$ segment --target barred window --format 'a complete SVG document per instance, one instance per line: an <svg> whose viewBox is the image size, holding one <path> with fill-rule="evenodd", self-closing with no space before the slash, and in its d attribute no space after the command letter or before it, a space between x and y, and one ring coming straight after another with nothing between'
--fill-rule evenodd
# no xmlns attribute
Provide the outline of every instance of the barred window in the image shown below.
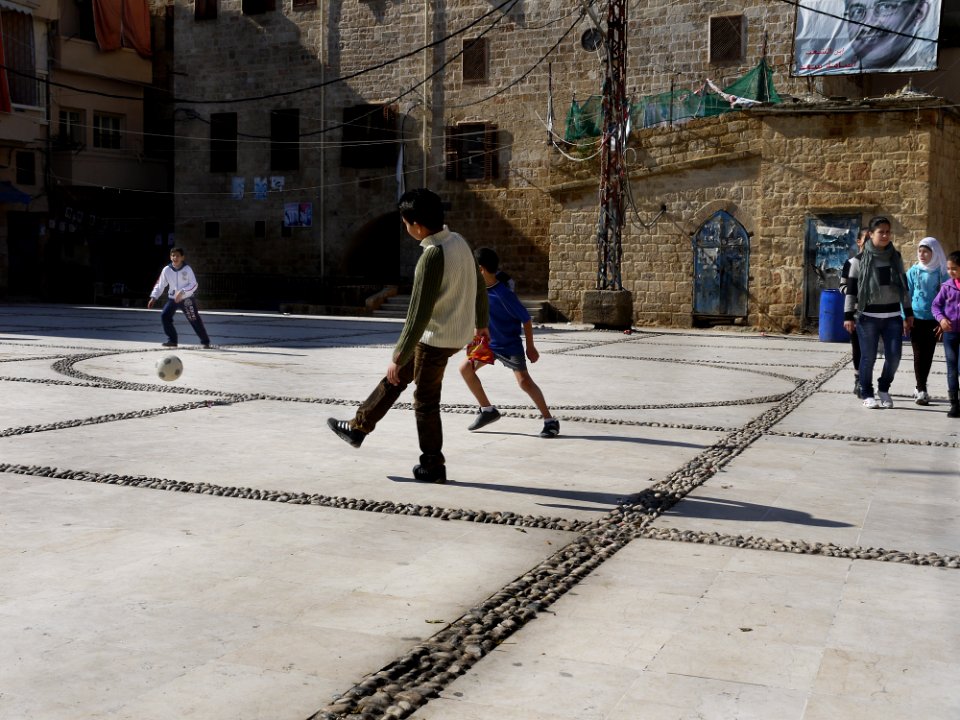
<svg viewBox="0 0 960 720"><path fill-rule="evenodd" d="M241 0L241 6L242 14L247 15L263 14L264 13L275 10L275 0Z"/></svg>
<svg viewBox="0 0 960 720"><path fill-rule="evenodd" d="M709 43L709 63L737 63L745 60L745 47L746 27L745 16L741 15L733 16L718 16L710 18Z"/></svg>
<svg viewBox="0 0 960 720"><path fill-rule="evenodd" d="M462 79L464 83L479 83L488 81L488 47L486 38L478 38L474 39L465 39L463 43L462 64Z"/></svg>

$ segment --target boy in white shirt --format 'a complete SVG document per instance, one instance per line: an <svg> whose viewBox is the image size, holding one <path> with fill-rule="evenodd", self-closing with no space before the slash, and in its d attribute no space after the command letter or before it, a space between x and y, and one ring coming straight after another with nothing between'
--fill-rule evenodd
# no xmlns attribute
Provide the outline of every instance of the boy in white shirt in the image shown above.
<svg viewBox="0 0 960 720"><path fill-rule="evenodd" d="M174 348L178 346L178 335L173 323L173 317L178 307L182 311L201 341L203 348L210 348L210 339L206 331L194 298L198 285L194 272L184 261L185 254L182 248L176 247L170 251L170 265L164 267L147 303L147 308L152 308L165 289L168 288L168 298L161 314L162 325L168 339L162 347Z"/></svg>

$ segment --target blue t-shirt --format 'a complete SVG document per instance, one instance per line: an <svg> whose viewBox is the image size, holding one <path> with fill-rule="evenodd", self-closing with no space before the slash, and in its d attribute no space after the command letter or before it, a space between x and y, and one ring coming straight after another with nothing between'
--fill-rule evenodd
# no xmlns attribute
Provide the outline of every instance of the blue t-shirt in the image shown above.
<svg viewBox="0 0 960 720"><path fill-rule="evenodd" d="M911 294L911 300L914 317L918 319L929 320L934 320L931 310L931 305L941 286L950 277L938 269L934 272L926 272L917 263L906 272L909 290Z"/></svg>
<svg viewBox="0 0 960 720"><path fill-rule="evenodd" d="M524 355L524 346L521 338L522 326L531 319L529 313L517 297L504 283L498 282L492 286L488 287L490 346L495 353L508 356Z"/></svg>

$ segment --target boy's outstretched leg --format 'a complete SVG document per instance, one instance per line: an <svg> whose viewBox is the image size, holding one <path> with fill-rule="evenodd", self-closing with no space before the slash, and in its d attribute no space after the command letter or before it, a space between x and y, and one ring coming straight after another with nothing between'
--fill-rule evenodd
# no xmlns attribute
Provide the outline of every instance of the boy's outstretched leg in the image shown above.
<svg viewBox="0 0 960 720"><path fill-rule="evenodd" d="M528 371L524 370L515 370L514 373L520 387L533 401L540 412L544 420L544 425L539 437L548 438L556 437L559 433L559 420L553 417L546 403L542 392L537 384L533 380Z"/></svg>
<svg viewBox="0 0 960 720"><path fill-rule="evenodd" d="M477 374L474 361L466 358L460 366L460 372L468 388L474 396L481 408L473 423L467 428L471 431L475 431L500 419L500 414L496 407L491 405Z"/></svg>

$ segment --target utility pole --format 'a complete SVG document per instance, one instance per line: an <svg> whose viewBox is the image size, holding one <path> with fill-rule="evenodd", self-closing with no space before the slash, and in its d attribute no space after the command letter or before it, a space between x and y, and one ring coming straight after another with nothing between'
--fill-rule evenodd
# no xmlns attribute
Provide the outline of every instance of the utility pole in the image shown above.
<svg viewBox="0 0 960 720"><path fill-rule="evenodd" d="M624 153L627 141L629 106L626 96L626 23L627 7L626 0L609 0L606 36L607 70L603 94L603 130L601 154L600 207L597 238L598 263L597 290L622 290L621 264L622 248L622 231L624 219Z"/></svg>
<svg viewBox="0 0 960 720"><path fill-rule="evenodd" d="M632 323L632 298L630 293L623 290L621 271L622 255L622 232L625 216L625 153L628 136L629 104L626 94L627 36L627 0L609 0L606 29L604 33L607 56L606 76L603 91L603 129L601 153L601 173L599 193L600 206L596 242L598 263L597 268L596 291L585 290L583 296L583 321L606 327L630 327Z"/></svg>

